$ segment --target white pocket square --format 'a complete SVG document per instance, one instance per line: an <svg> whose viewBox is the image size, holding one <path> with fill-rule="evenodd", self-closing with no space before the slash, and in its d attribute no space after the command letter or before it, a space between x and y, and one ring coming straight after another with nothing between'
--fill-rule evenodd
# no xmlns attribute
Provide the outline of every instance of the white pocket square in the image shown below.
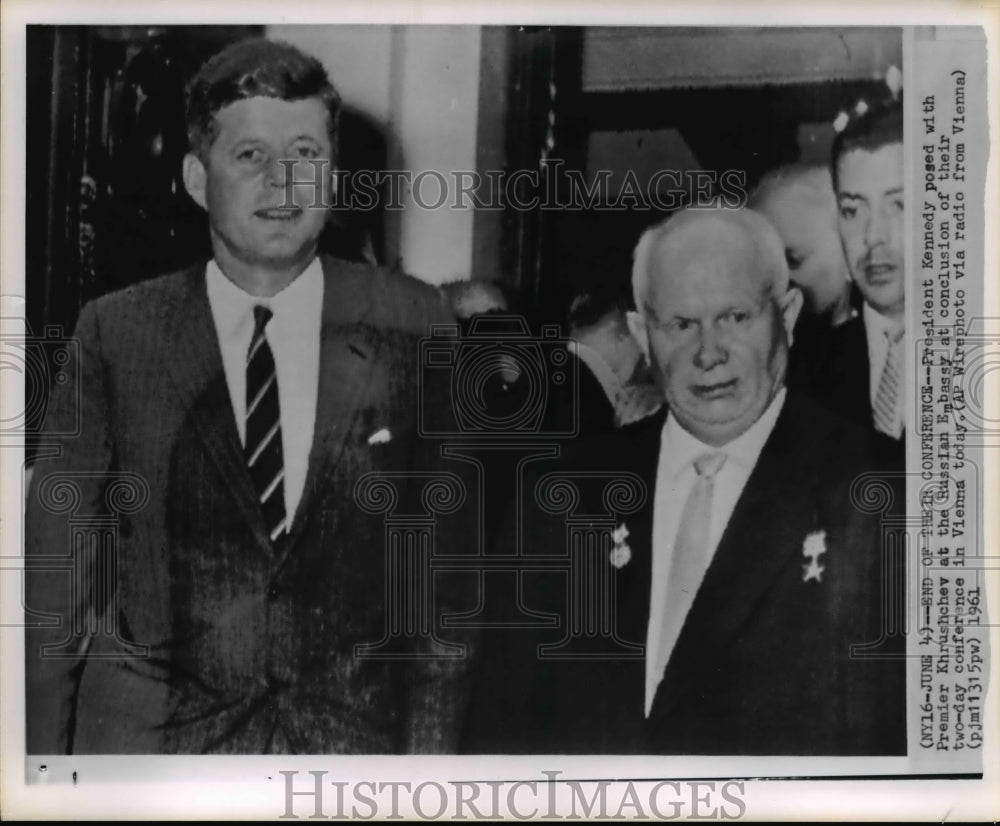
<svg viewBox="0 0 1000 826"><path fill-rule="evenodd" d="M382 428L371 435L367 441L368 445L384 444L390 441L392 437L390 430L386 428Z"/></svg>

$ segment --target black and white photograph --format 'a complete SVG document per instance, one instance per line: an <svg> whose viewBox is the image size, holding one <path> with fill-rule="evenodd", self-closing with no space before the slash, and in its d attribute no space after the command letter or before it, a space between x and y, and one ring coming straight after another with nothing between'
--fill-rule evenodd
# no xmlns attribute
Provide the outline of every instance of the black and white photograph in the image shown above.
<svg viewBox="0 0 1000 826"><path fill-rule="evenodd" d="M331 13L219 17L78 14L15 3L3 21L3 526L4 797L21 817L595 819L913 818L995 818L995 679L997 557L990 492L1000 355L995 273L996 161L987 166L997 121L991 18L856 18L628 16L330 18Z"/></svg>

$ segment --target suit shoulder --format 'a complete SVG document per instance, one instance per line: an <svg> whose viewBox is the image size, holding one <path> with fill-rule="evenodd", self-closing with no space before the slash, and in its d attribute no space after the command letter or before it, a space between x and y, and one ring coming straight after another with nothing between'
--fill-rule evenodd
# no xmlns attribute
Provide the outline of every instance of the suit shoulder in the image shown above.
<svg viewBox="0 0 1000 826"><path fill-rule="evenodd" d="M164 317L180 296L184 295L193 278L197 277L199 267L195 266L184 270L159 276L119 289L96 298L83 305L77 329L96 326L104 330L116 331L120 328L130 329L155 323Z"/></svg>
<svg viewBox="0 0 1000 826"><path fill-rule="evenodd" d="M445 296L434 286L408 274L378 269L378 283L381 293L387 297L394 296L396 307L405 311L408 320L425 320L435 322L449 322L455 319L449 308Z"/></svg>
<svg viewBox="0 0 1000 826"><path fill-rule="evenodd" d="M560 455L553 463L570 468L588 471L633 471L644 477L654 473L659 456L661 437L667 410L661 409L657 413L620 428L600 428L589 431L583 430L574 438L567 439L561 443Z"/></svg>
<svg viewBox="0 0 1000 826"><path fill-rule="evenodd" d="M796 449L802 449L823 475L830 477L856 478L865 473L894 472L900 470L892 461L891 441L877 432L831 410L806 395L790 391L788 405L799 435Z"/></svg>
<svg viewBox="0 0 1000 826"><path fill-rule="evenodd" d="M815 320L807 320L796 327L791 352L791 360L788 380L791 386L804 385L818 377L826 379L826 375L836 363L856 354L865 335L863 323L860 317L855 317L835 327Z"/></svg>
<svg viewBox="0 0 1000 826"><path fill-rule="evenodd" d="M807 439L813 444L813 451L825 454L838 451L840 441L851 447L862 444L867 438L864 428L830 409L807 394L793 389L789 389L783 418L787 418L794 425L800 438Z"/></svg>
<svg viewBox="0 0 1000 826"><path fill-rule="evenodd" d="M430 284L408 274L383 267L374 267L364 262L350 262L339 259L324 258L324 265L327 270L337 272L337 278L355 285L369 296L370 304L368 322L378 327L392 329L416 335L428 335L432 324L454 323L454 317L442 292Z"/></svg>
<svg viewBox="0 0 1000 826"><path fill-rule="evenodd" d="M95 302L107 307L124 307L132 305L144 305L177 293L197 272L198 267L192 267L147 279L109 293L96 299Z"/></svg>

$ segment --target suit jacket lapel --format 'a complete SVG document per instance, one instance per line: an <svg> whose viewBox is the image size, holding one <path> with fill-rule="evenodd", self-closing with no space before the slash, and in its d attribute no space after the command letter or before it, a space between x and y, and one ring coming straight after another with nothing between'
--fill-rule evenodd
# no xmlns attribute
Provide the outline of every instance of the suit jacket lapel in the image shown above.
<svg viewBox="0 0 1000 826"><path fill-rule="evenodd" d="M871 367L869 357L867 334L863 318L860 316L842 325L839 336L834 335L834 352L833 356L834 372L829 382L834 391L845 396L835 401L854 418L862 423L869 424L871 420L871 405L869 385Z"/></svg>
<svg viewBox="0 0 1000 826"><path fill-rule="evenodd" d="M629 439L634 449L631 453L627 467L641 477L646 487L645 501L638 511L625 519L629 532L628 542L632 551L632 560L620 570L618 594L619 634L628 641L645 646L650 604L650 587L652 564L652 537L656 479L662 430L666 415L665 410L620 431ZM615 440L614 445L621 445L620 440Z"/></svg>
<svg viewBox="0 0 1000 826"><path fill-rule="evenodd" d="M367 286L357 274L342 269L335 259L323 258L322 262L324 274L324 291L316 416L313 440L303 494L293 519L289 539L284 546L289 551L302 532L320 492L329 481L363 399L377 355L377 346L361 336L357 325L368 316L371 300Z"/></svg>
<svg viewBox="0 0 1000 826"><path fill-rule="evenodd" d="M200 264L185 272L175 306L167 308L168 327L166 337L169 354L167 359L168 369L176 387L181 408L187 412L204 444L223 476L241 512L252 527L260 544L269 551L271 546L244 458L226 381L217 334L208 300L204 264Z"/></svg>
<svg viewBox="0 0 1000 826"><path fill-rule="evenodd" d="M651 723L668 710L688 682L701 676L718 661L714 654L731 644L769 586L794 553L800 553L803 540L815 523L816 516L811 508L803 508L797 503L814 501L807 490L817 484L818 477L803 447L809 443L803 435L803 419L794 396L789 395L773 431L762 451L725 530L687 618L657 693L651 715Z"/></svg>
<svg viewBox="0 0 1000 826"><path fill-rule="evenodd" d="M206 447L225 479L228 487L260 544L270 552L272 548L246 465L225 378L218 338L207 296L204 263L187 271L175 305L166 310L168 321L169 372L178 390L178 401L190 415ZM355 275L342 271L334 259L323 259L324 281L324 302L322 318L316 420L305 485L284 549L287 554L304 527L319 491L330 475L329 470L339 456L364 393L376 357L375 346L359 337L356 325L367 315L371 300L364 283Z"/></svg>

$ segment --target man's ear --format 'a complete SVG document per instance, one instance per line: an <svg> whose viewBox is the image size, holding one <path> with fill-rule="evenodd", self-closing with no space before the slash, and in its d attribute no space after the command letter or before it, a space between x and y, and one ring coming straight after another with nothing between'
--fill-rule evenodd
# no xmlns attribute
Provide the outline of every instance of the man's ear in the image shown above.
<svg viewBox="0 0 1000 826"><path fill-rule="evenodd" d="M649 356L648 333L645 319L642 314L636 311L628 311L626 314L626 320L628 327L630 333L635 340L647 364L649 364Z"/></svg>
<svg viewBox="0 0 1000 826"><path fill-rule="evenodd" d="M182 168L183 180L187 192L196 203L207 211L206 190L207 173L201 160L191 153L184 156Z"/></svg>
<svg viewBox="0 0 1000 826"><path fill-rule="evenodd" d="M801 289L791 284L780 302L783 323L785 328L789 348L793 343L793 332L795 325L803 306L804 300Z"/></svg>

